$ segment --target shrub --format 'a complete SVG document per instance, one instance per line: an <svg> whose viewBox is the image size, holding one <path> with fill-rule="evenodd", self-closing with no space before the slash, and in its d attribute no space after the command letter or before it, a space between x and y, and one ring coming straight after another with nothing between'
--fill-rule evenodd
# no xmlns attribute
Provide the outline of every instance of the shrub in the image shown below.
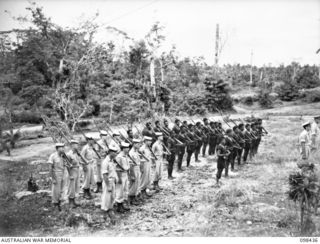
<svg viewBox="0 0 320 244"><path fill-rule="evenodd" d="M284 101L293 101L299 98L299 87L296 83L290 82L291 83L286 83L278 87L276 92L279 94L279 98Z"/></svg>
<svg viewBox="0 0 320 244"><path fill-rule="evenodd" d="M249 96L248 96L243 99L243 103L248 106L254 105L253 104L254 100L253 97Z"/></svg>
<svg viewBox="0 0 320 244"><path fill-rule="evenodd" d="M311 91L303 93L301 97L304 102L311 103L320 102L320 90L313 90L315 91Z"/></svg>
<svg viewBox="0 0 320 244"><path fill-rule="evenodd" d="M41 118L40 114L33 111L28 110L24 110L26 111L23 111L16 113L13 114L13 122L16 123L24 123L35 124L39 124L42 122L42 118Z"/></svg>
<svg viewBox="0 0 320 244"><path fill-rule="evenodd" d="M217 80L213 78L206 78L205 83L204 81L206 91L205 102L207 108L209 112L216 112L217 107L220 110L232 110L233 103L230 95L229 92L228 84L226 83L222 80L221 79Z"/></svg>
<svg viewBox="0 0 320 244"><path fill-rule="evenodd" d="M261 107L266 108L271 108L273 104L271 97L269 93L270 92L264 91L266 90L261 90L259 93L258 97L258 101Z"/></svg>

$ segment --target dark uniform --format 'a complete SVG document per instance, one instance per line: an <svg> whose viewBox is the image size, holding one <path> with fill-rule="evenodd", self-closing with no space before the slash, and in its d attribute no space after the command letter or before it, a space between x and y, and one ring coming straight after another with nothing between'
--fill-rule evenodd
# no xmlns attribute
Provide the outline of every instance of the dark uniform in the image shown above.
<svg viewBox="0 0 320 244"><path fill-rule="evenodd" d="M209 155L214 155L215 153L215 151L217 143L217 135L216 126L215 122L210 122L210 127L211 129L209 133Z"/></svg>
<svg viewBox="0 0 320 244"><path fill-rule="evenodd" d="M155 134L156 133L153 133L151 126L151 124L149 123L147 123L145 128L142 131L142 136L143 136L151 137L152 139L152 145L157 139L157 138Z"/></svg>
<svg viewBox="0 0 320 244"><path fill-rule="evenodd" d="M184 144L177 144L176 147L176 153L178 160L178 171L181 171L182 169L182 163L183 157L185 153L185 151L187 140L184 134L184 129L180 129L182 130L177 134L176 138L181 142Z"/></svg>
<svg viewBox="0 0 320 244"><path fill-rule="evenodd" d="M176 149L177 151L176 144L176 143L172 137L173 136L169 137L168 137L167 141L167 145L166 145L169 151L170 151L170 155L167 155L168 167L167 166L168 174L168 178L171 179L174 177L172 175L174 163L176 155Z"/></svg>
<svg viewBox="0 0 320 244"><path fill-rule="evenodd" d="M197 123L195 127L195 133L197 136L195 151L195 162L200 162L198 158L198 154L199 155L202 144L202 137L203 135L200 127L200 123Z"/></svg>
<svg viewBox="0 0 320 244"><path fill-rule="evenodd" d="M246 124L246 131L245 129L242 133L245 141L244 145L244 149L243 162L245 163L247 162L247 158L250 151L251 146L252 136L250 133L249 129L250 125L248 124Z"/></svg>
<svg viewBox="0 0 320 244"><path fill-rule="evenodd" d="M196 136L195 135L192 130L192 126L191 124L187 127L189 127L189 131L186 134L186 135L191 141L192 142L187 142L187 167L189 167L192 155L195 151L197 144Z"/></svg>
<svg viewBox="0 0 320 244"><path fill-rule="evenodd" d="M232 161L233 157L233 153L234 145L233 139L232 137L227 135L225 138L226 138L226 144L225 142L226 149L231 153L228 156L226 160L225 175L227 177L228 177L229 165Z"/></svg>
<svg viewBox="0 0 320 244"><path fill-rule="evenodd" d="M216 175L218 181L221 177L222 172L226 167L226 161L228 156L218 156L217 163L217 173ZM221 143L217 146L216 152L217 150L217 155L222 154L227 154L228 151L227 150L226 146Z"/></svg>

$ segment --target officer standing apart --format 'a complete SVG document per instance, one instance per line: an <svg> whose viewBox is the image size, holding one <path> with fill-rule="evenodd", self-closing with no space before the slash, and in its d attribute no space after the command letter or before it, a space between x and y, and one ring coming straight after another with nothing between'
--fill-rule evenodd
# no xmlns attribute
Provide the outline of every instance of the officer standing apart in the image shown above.
<svg viewBox="0 0 320 244"><path fill-rule="evenodd" d="M318 139L320 135L319 122L320 124L320 116L316 116L315 118L314 116L314 121L311 125L311 152L315 152L318 148L319 150L319 143Z"/></svg>

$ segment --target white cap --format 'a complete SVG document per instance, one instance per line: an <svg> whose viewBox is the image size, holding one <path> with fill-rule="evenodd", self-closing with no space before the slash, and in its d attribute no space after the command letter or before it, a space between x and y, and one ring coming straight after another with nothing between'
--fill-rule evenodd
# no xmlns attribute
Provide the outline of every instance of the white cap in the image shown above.
<svg viewBox="0 0 320 244"><path fill-rule="evenodd" d="M135 138L131 141L134 143L140 143L142 141L140 139L136 138Z"/></svg>
<svg viewBox="0 0 320 244"><path fill-rule="evenodd" d="M121 142L121 147L127 148L131 145L130 144L125 142Z"/></svg>
<svg viewBox="0 0 320 244"><path fill-rule="evenodd" d="M119 132L115 131L114 130L113 136L120 136Z"/></svg>
<svg viewBox="0 0 320 244"><path fill-rule="evenodd" d="M311 124L310 121L307 121L303 123L302 125L303 129L304 127Z"/></svg>
<svg viewBox="0 0 320 244"><path fill-rule="evenodd" d="M114 145L110 145L109 147L109 151L117 152L118 150L118 148Z"/></svg>
<svg viewBox="0 0 320 244"><path fill-rule="evenodd" d="M158 137L163 135L163 133L161 132L155 132L155 135Z"/></svg>
<svg viewBox="0 0 320 244"><path fill-rule="evenodd" d="M55 147L64 147L66 145L64 143L58 142L60 143L55 143Z"/></svg>
<svg viewBox="0 0 320 244"><path fill-rule="evenodd" d="M152 138L148 136L144 136L144 138L142 139L152 141Z"/></svg>
<svg viewBox="0 0 320 244"><path fill-rule="evenodd" d="M109 135L108 134L107 131L103 130L101 130L100 133L100 135L105 136Z"/></svg>
<svg viewBox="0 0 320 244"><path fill-rule="evenodd" d="M76 140L73 139L69 142L72 144L78 144L80 143Z"/></svg>

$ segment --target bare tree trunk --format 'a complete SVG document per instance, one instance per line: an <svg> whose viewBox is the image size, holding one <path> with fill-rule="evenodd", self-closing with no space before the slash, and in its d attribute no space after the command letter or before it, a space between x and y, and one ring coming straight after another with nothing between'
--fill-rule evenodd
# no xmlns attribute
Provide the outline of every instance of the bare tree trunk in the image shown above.
<svg viewBox="0 0 320 244"><path fill-rule="evenodd" d="M113 101L111 104L111 110L109 120L110 125L112 123L112 119L113 105Z"/></svg>
<svg viewBox="0 0 320 244"><path fill-rule="evenodd" d="M216 70L218 68L219 54L219 24L216 24L216 34L215 49L215 66Z"/></svg>
<svg viewBox="0 0 320 244"><path fill-rule="evenodd" d="M161 83L159 84L163 84L164 82L164 76L163 63L161 59L159 59L160 66L161 76Z"/></svg>
<svg viewBox="0 0 320 244"><path fill-rule="evenodd" d="M253 72L252 65L253 55L253 51L251 51L250 66L250 85L253 85Z"/></svg>

